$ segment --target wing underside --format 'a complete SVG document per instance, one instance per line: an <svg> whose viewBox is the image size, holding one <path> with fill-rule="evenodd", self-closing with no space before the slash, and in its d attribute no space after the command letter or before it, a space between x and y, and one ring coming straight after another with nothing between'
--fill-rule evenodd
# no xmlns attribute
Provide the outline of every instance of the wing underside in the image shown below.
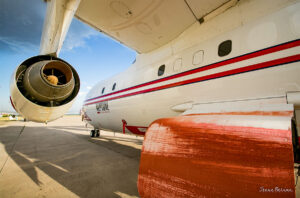
<svg viewBox="0 0 300 198"><path fill-rule="evenodd" d="M226 4L231 4L235 2L224 0L217 0L213 1L205 0L152 0L147 1L129 0L101 0L81 0L80 4L75 14L77 18L110 36L141 53L148 52L160 47L174 39L190 26L197 21L204 22L205 16Z"/></svg>

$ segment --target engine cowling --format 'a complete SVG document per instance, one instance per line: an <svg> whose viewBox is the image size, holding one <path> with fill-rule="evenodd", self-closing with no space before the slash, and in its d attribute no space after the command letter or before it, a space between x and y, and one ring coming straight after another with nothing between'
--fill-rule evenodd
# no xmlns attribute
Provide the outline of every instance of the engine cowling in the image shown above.
<svg viewBox="0 0 300 198"><path fill-rule="evenodd" d="M80 85L79 77L75 69L69 64L61 59L47 55L43 55L30 58L26 60L18 66L12 77L10 85L11 99L12 104L16 111L28 120L39 122L48 122L56 119L64 115L64 114L71 106L79 91Z"/></svg>

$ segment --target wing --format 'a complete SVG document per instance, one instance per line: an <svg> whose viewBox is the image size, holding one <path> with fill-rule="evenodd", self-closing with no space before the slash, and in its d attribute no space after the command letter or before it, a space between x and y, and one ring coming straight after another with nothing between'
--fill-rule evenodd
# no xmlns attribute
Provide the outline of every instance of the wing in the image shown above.
<svg viewBox="0 0 300 198"><path fill-rule="evenodd" d="M213 1L205 0L153 0L149 1L129 0L59 0L52 0L48 2L47 11L41 42L40 54L58 54L62 45L74 14L77 18L129 47L134 49L138 52L145 53L161 47L174 39L195 22L199 21L199 24L214 16L235 4L238 0L217 0Z"/></svg>
<svg viewBox="0 0 300 198"><path fill-rule="evenodd" d="M162 46L175 38L186 29L198 20L203 21L203 17L228 1L229 0L218 0L214 1L204 0L153 0L149 1L129 0L120 0L122 1L108 0L101 1L95 0L82 0L76 13L76 17L88 24L112 37L139 52L143 53L151 51Z"/></svg>

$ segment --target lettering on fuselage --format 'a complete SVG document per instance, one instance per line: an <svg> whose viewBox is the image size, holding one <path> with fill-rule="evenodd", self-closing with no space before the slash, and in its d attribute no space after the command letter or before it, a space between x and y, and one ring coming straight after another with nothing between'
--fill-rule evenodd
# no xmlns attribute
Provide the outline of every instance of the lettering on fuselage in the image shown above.
<svg viewBox="0 0 300 198"><path fill-rule="evenodd" d="M96 109L98 113L104 113L109 112L108 101L104 101L104 102L97 103L96 105Z"/></svg>

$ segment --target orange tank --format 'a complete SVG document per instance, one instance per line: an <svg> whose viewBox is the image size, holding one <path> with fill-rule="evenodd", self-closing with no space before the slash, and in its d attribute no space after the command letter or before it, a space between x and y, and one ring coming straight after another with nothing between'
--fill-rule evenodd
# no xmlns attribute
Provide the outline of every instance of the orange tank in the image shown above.
<svg viewBox="0 0 300 198"><path fill-rule="evenodd" d="M293 163L293 152L291 132L288 126L284 129L265 128L254 126L242 126L230 125L231 119L235 119L242 116L245 121L249 115L235 115L231 118L226 115L192 115L160 119L151 124L146 134L142 149L140 167L138 179L138 188L141 197L161 198L164 197L237 197L237 198L244 197L295 197ZM269 116L261 116L256 119L265 119L264 123L268 122ZM226 124L218 124L218 120L223 120L228 119ZM208 116L210 116L210 122L206 122ZM271 126L273 120L269 120ZM279 120L284 117L278 117Z"/></svg>

